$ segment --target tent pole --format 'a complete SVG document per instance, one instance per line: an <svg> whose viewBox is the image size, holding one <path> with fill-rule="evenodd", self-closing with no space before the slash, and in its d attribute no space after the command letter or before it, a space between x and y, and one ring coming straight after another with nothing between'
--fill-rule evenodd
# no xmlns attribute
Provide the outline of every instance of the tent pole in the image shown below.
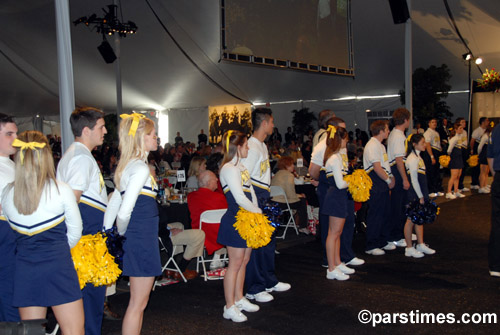
<svg viewBox="0 0 500 335"><path fill-rule="evenodd" d="M409 132L413 131L413 109L412 102L413 104L412 90L413 92L412 83L412 25L411 14L410 17L405 24L405 107L409 110L411 117L410 119ZM409 12L411 13L411 0L407 0L407 4Z"/></svg>
<svg viewBox="0 0 500 335"><path fill-rule="evenodd" d="M61 125L61 146L62 154L69 147L74 140L69 121L71 114L75 107L72 56L69 9L69 4L68 0L55 0L56 20L57 44L58 66L59 88L60 117Z"/></svg>
<svg viewBox="0 0 500 335"><path fill-rule="evenodd" d="M120 53L120 37L118 33L117 33L115 34L114 35L114 43L115 49L114 51L117 58L115 62L116 84L117 107L116 111L118 123L120 119L119 115L122 114L122 83L121 76ZM117 1L113 0L113 4L117 6Z"/></svg>

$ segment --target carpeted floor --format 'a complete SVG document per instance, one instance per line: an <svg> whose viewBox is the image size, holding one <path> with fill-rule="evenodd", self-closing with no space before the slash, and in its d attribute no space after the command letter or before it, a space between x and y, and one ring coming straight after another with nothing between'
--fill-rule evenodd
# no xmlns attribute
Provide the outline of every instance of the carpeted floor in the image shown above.
<svg viewBox="0 0 500 335"><path fill-rule="evenodd" d="M500 327L496 324L433 323L425 323L422 313L454 313L457 320L465 313L499 313L500 279L489 277L487 262L487 247L490 222L490 196L468 193L467 198L448 201L440 200L441 214L435 224L425 227L425 240L438 254L418 259L405 258L403 248L388 252L385 256L369 256L364 254L364 237L362 233L355 235L354 248L360 258L366 259L366 264L356 268L357 272L344 282L326 280L325 271L321 266L321 247L315 240L306 237L294 238L293 242L281 242L278 247L281 253L276 256L277 273L279 280L291 283L292 289L287 292L274 294L274 301L260 305L262 309L255 313L246 313L248 321L239 325L221 318L224 301L222 280L205 282L200 277L188 282L157 288L152 294L145 314L142 334L212 334L216 335L233 334L456 334L495 334ZM413 319L419 323L411 323L409 314L407 323L378 324L375 328L371 323L363 324L358 319L358 315L363 309L375 313L415 313ZM113 309L124 314L129 299L128 288L125 281L120 281L118 294L109 298ZM119 334L122 321L105 321L103 325L103 334Z"/></svg>

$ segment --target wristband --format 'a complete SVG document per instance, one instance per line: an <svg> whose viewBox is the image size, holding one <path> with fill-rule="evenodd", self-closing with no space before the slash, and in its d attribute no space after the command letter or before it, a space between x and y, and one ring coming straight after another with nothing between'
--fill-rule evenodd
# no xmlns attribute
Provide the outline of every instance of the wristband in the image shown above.
<svg viewBox="0 0 500 335"><path fill-rule="evenodd" d="M391 182L391 177L389 177L384 181L389 185Z"/></svg>

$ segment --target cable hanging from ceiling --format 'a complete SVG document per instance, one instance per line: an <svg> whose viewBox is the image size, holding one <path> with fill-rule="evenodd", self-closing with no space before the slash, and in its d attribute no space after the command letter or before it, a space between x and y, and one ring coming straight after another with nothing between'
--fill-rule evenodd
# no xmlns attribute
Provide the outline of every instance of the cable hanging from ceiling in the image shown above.
<svg viewBox="0 0 500 335"><path fill-rule="evenodd" d="M174 37L162 21L161 19L153 8L148 0L145 0L147 4L162 27L177 47L182 53L190 63L192 63L195 68L206 78L214 85L229 95L239 100L247 103L252 104L251 102L247 100L236 95L225 88L204 71L200 67L188 54Z"/></svg>
<svg viewBox="0 0 500 335"><path fill-rule="evenodd" d="M464 60L468 61L475 60L475 63L477 67L481 74L482 76L483 72L479 65L482 61L481 57L476 58L465 40L461 34L450 8L447 0L443 0L447 13L458 36L468 52L466 53L462 56ZM477 61L480 60L479 62Z"/></svg>

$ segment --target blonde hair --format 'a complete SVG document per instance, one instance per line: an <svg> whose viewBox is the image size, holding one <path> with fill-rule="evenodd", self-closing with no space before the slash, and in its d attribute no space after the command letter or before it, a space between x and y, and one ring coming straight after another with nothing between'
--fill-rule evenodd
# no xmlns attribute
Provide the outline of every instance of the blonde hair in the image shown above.
<svg viewBox="0 0 500 335"><path fill-rule="evenodd" d="M202 164L205 163L206 163L206 159L204 157L198 156L196 156L192 158L189 168L188 173L188 177L193 176L194 176L198 177L199 173L199 169Z"/></svg>
<svg viewBox="0 0 500 335"><path fill-rule="evenodd" d="M23 163L21 163L21 150L17 151L14 157L15 165L15 182L9 186L14 188L14 206L20 214L29 215L36 211L39 205L42 193L46 185L50 185L50 180L56 182L54 163L51 149L47 139L43 134L37 131L24 131L18 137L19 140L27 143L32 142L45 143L44 148L40 148L32 149L28 148L24 149L22 153L24 156Z"/></svg>
<svg viewBox="0 0 500 335"><path fill-rule="evenodd" d="M135 133L135 136L129 135L130 128L134 119L130 117L121 120L119 127L119 144L120 158L116 169L114 178L115 186L120 191L120 181L125 168L129 162L135 159L146 161L147 157L147 153L143 136L151 134L154 129L154 122L146 117L139 120L138 128Z"/></svg>

